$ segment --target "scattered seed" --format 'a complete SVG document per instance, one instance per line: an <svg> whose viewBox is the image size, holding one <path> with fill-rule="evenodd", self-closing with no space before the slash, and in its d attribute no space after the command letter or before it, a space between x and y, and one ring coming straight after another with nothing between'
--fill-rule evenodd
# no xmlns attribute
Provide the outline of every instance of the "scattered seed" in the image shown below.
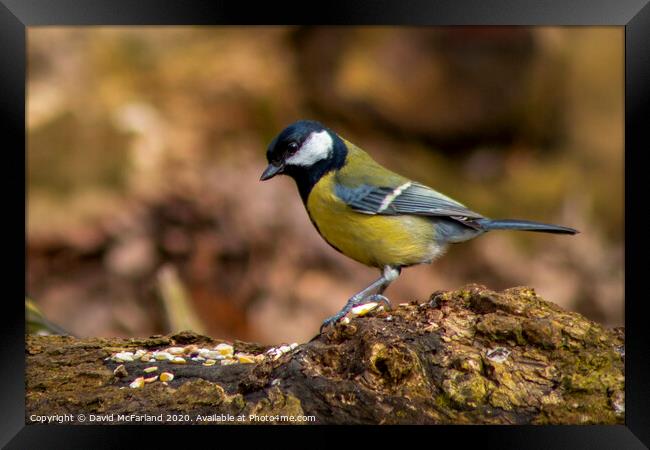
<svg viewBox="0 0 650 450"><path fill-rule="evenodd" d="M341 321L342 324L349 324L350 322L350 318L348 317L344 317Z"/></svg>
<svg viewBox="0 0 650 450"><path fill-rule="evenodd" d="M164 372L160 374L159 378L161 382L166 382L171 381L174 379L174 375L172 373L168 372Z"/></svg>
<svg viewBox="0 0 650 450"><path fill-rule="evenodd" d="M144 385L144 377L138 377L131 383L129 384L130 388L142 388Z"/></svg>
<svg viewBox="0 0 650 450"><path fill-rule="evenodd" d="M355 316L361 317L365 315L376 308L380 304L376 302L368 302L370 303L363 304L355 307L350 310L351 314Z"/></svg>
<svg viewBox="0 0 650 450"><path fill-rule="evenodd" d="M146 383L150 383L154 382L158 379L158 375L153 376L148 378L145 378L144 381Z"/></svg>
<svg viewBox="0 0 650 450"><path fill-rule="evenodd" d="M174 359L174 356L167 352L162 351L164 352L155 352L154 355L154 359L158 360L159 361L170 361Z"/></svg>
<svg viewBox="0 0 650 450"><path fill-rule="evenodd" d="M221 360L221 365L229 365L236 364L237 362L237 360L228 358Z"/></svg>
<svg viewBox="0 0 650 450"><path fill-rule="evenodd" d="M178 356L176 357L174 357L170 362L174 364L186 364L186 360L182 357Z"/></svg>
<svg viewBox="0 0 650 450"><path fill-rule="evenodd" d="M211 366L216 364L216 360L212 359L208 359L201 365L206 366Z"/></svg>
<svg viewBox="0 0 650 450"><path fill-rule="evenodd" d="M179 355L184 354L185 351L183 347L170 347L166 349L166 352L171 354L174 355Z"/></svg>
<svg viewBox="0 0 650 450"><path fill-rule="evenodd" d="M246 364L254 363L256 362L253 355L239 353L235 355L239 363Z"/></svg>
<svg viewBox="0 0 650 450"><path fill-rule="evenodd" d="M156 366L149 366L142 370L146 373L150 373L158 370L158 367Z"/></svg>
<svg viewBox="0 0 650 450"><path fill-rule="evenodd" d="M202 356L207 359L213 359L217 360L224 359L226 356L219 352L220 351L213 350L212 351L208 351L201 355Z"/></svg>
<svg viewBox="0 0 650 450"><path fill-rule="evenodd" d="M234 353L234 349L232 345L221 343L216 346L215 349L218 352L222 355L227 357L231 357Z"/></svg>
<svg viewBox="0 0 650 450"><path fill-rule="evenodd" d="M112 359L117 362L130 362L134 361L133 354L132 352L118 352L118 353L114 355Z"/></svg>
<svg viewBox="0 0 650 450"><path fill-rule="evenodd" d="M290 345L282 345L276 348L271 348L266 351L265 354L271 356L275 360L284 354L289 352L298 347L298 343L294 343ZM264 359L264 354L260 354L252 357L257 361L260 362Z"/></svg>

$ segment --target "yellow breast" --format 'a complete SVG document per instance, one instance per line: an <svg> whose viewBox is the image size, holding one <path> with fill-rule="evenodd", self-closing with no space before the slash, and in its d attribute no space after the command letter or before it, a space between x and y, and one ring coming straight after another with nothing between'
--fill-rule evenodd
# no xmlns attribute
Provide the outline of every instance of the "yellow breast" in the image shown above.
<svg viewBox="0 0 650 450"><path fill-rule="evenodd" d="M334 194L334 171L321 178L312 189L307 200L307 209L311 219L325 240L341 252L351 258L366 265L381 268L386 265L405 266L431 261L442 250L434 243L434 227L429 219L417 216L387 216L362 214L351 209Z"/></svg>

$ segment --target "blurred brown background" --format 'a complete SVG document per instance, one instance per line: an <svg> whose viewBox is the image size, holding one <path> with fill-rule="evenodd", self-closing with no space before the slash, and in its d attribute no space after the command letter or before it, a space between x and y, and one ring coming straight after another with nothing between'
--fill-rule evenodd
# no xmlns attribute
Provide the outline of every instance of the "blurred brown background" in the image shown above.
<svg viewBox="0 0 650 450"><path fill-rule="evenodd" d="M349 297L377 277L377 273L335 252L315 233L291 180L284 177L260 184L267 143L286 125L301 118L318 119L364 149L388 167L438 189L490 217L539 220L577 227L582 233L574 237L499 231L451 248L445 257L431 265L408 268L387 292L393 303L427 299L431 292L475 282L497 289L526 284L548 299L610 326L623 325L623 28L467 28L209 27L30 28L28 32L28 292L48 318L79 336L141 336L170 331L179 312L170 312L169 299L185 297L204 331L216 337L272 343L302 341L314 335L323 319L337 311Z"/></svg>

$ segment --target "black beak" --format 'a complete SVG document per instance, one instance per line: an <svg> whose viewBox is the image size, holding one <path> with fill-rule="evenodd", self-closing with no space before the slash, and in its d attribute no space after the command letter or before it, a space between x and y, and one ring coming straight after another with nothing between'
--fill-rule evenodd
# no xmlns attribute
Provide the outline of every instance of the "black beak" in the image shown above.
<svg viewBox="0 0 650 450"><path fill-rule="evenodd" d="M284 165L276 166L272 164L269 164L262 174L260 178L260 181L264 181L274 177L276 175L282 173L283 169L284 169Z"/></svg>

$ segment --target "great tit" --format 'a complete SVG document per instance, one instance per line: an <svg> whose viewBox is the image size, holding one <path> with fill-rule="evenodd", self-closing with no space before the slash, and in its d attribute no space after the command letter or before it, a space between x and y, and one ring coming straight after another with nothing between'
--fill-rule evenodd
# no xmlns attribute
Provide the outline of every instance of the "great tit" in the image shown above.
<svg viewBox="0 0 650 450"><path fill-rule="evenodd" d="M334 249L363 264L381 269L381 276L367 287L351 297L340 311L323 322L320 330L345 316L353 307L371 301L389 303L383 292L399 275L402 268L423 263L430 263L444 253L449 244L467 241L492 230L520 230L574 235L578 231L568 227L521 220L494 220L487 218L427 186L408 179L385 168L372 159L366 152L316 121L301 120L285 128L269 145L266 156L269 164L262 174L260 180L267 180L279 174L286 174L294 179L310 219L320 234Z"/></svg>

